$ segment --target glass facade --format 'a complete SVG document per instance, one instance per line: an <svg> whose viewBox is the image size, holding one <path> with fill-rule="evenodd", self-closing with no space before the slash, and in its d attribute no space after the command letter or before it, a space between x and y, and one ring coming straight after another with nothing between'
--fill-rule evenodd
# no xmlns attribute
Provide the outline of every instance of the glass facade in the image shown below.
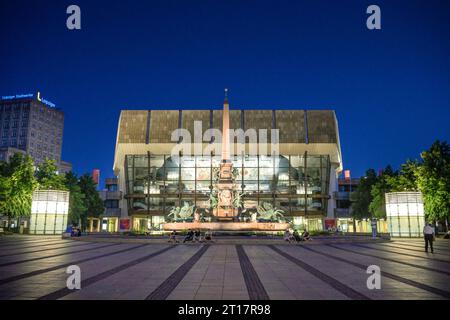
<svg viewBox="0 0 450 320"><path fill-rule="evenodd" d="M67 222L69 206L69 192L65 191L51 190L37 190L33 192L31 212L30 223L30 234L62 234L65 230L67 226Z"/></svg>
<svg viewBox="0 0 450 320"><path fill-rule="evenodd" d="M385 194L386 200L386 212L389 231L393 237L421 237L425 222L424 208L422 194L419 192L395 192Z"/></svg>
<svg viewBox="0 0 450 320"><path fill-rule="evenodd" d="M304 216L318 217L326 215L329 196L330 164L329 156L325 155L305 155L267 156L236 156L232 158L234 173L234 188L243 195L243 209L254 209L259 205L266 202L283 211L286 218L291 220L295 217ZM209 209L210 204L209 197L214 188L220 164L221 157L189 156L174 159L169 155L126 155L125 160L126 196L128 204L128 211L130 215L155 216L155 226L160 225L162 217L166 217L174 207L179 207L185 204L193 205L199 209Z"/></svg>

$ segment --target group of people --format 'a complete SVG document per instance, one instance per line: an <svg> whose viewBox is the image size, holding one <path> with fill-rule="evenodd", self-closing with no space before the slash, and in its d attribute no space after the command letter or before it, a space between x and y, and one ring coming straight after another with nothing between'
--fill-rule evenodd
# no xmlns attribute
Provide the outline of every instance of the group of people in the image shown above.
<svg viewBox="0 0 450 320"><path fill-rule="evenodd" d="M330 227L326 230L331 233L340 234L342 231L340 226L336 226L338 227Z"/></svg>
<svg viewBox="0 0 450 320"><path fill-rule="evenodd" d="M190 242L212 242L212 232L210 231L206 231L203 235L200 230L189 230L187 234L183 240L183 243ZM181 242L177 239L177 233L174 229L169 236L169 243L177 243Z"/></svg>
<svg viewBox="0 0 450 320"><path fill-rule="evenodd" d="M79 227L71 225L69 225L66 230L66 233L70 233L70 236L73 237L80 237L81 235L81 229Z"/></svg>
<svg viewBox="0 0 450 320"><path fill-rule="evenodd" d="M297 242L308 241L312 240L312 239L309 233L306 229L301 233L297 230L292 231L291 229L287 229L284 234L284 240L290 243Z"/></svg>

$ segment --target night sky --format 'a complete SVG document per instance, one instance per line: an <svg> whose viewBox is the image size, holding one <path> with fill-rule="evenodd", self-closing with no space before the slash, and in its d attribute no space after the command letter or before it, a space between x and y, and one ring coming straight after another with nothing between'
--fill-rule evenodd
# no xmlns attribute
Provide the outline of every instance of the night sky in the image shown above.
<svg viewBox="0 0 450 320"><path fill-rule="evenodd" d="M351 170L353 176L361 176L369 166L377 170L389 164L397 167L408 158L416 158L437 139L450 141L450 1L349 1L220 0L102 1L62 1L0 0L0 96L41 91L42 96L65 111L63 159L73 163L74 171L80 174L99 167L102 179L111 176L118 118L121 109L184 109L221 107L224 87L229 87L230 108L264 108L335 109L339 121L344 167ZM80 5L82 14L82 31L69 31L66 27L66 8L71 4ZM366 27L366 8L372 4L380 5L382 14L382 30L369 31Z"/></svg>

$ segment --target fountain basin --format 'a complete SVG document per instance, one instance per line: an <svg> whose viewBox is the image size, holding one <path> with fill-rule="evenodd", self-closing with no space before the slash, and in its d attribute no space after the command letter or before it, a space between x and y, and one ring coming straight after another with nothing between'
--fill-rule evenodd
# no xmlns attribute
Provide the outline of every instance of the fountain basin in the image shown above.
<svg viewBox="0 0 450 320"><path fill-rule="evenodd" d="M178 231L193 229L207 230L216 231L283 231L291 227L289 223L269 222L177 222L175 223L167 223L163 224L163 229L167 231L173 230Z"/></svg>

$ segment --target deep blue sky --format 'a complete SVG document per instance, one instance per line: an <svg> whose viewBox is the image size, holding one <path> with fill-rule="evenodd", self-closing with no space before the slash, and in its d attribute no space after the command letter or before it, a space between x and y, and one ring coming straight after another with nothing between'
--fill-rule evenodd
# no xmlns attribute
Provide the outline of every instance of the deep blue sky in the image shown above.
<svg viewBox="0 0 450 320"><path fill-rule="evenodd" d="M182 108L199 108L220 107L223 97L223 87L230 87L230 107L335 109L337 113L345 168L352 170L352 176L360 176L369 166L378 169L390 164L397 166L408 158L415 158L436 139L450 141L450 1L349 1L220 0L102 1L65 1L1 0L0 5L0 96L40 91L43 96L63 109L66 115L63 151L63 159L72 162L76 173L90 172L94 168L101 169L102 179L111 176L118 118L120 109ZM80 5L82 12L82 31L69 31L66 27L66 7L71 4ZM369 31L366 27L366 7L377 3L382 9L382 31Z"/></svg>

